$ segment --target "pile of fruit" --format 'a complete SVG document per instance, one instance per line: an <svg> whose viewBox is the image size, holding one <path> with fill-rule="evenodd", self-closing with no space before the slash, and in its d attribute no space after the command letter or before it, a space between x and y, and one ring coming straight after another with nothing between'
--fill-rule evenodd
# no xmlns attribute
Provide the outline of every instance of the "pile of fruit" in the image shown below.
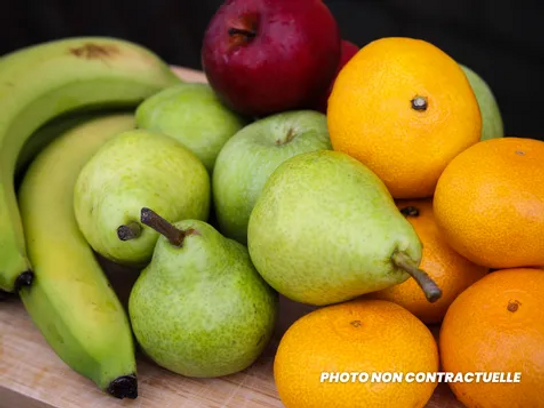
<svg viewBox="0 0 544 408"><path fill-rule="evenodd" d="M408 38L381 38L359 48L341 39L337 23L322 0L228 1L214 14L203 39L202 62L209 84L182 82L160 58L135 43L109 38L71 38L40 44L5 55L0 61L0 290L18 293L32 319L58 357L106 392L118 398L137 398L136 344L154 363L183 376L204 378L224 376L245 370L257 360L271 340L279 313L279 295L317 308L294 323L282 337L275 359L274 380L286 408L425 407L438 382L322 382L324 372L378 372L417 373L520 372L520 383L454 382L449 385L466 407L539 407L544 386L544 311L540 307L544 286L544 142L504 135L499 109L490 89L478 75L426 41ZM96 255L139 272L125 310L101 269ZM429 328L429 324L441 324L438 345Z"/></svg>

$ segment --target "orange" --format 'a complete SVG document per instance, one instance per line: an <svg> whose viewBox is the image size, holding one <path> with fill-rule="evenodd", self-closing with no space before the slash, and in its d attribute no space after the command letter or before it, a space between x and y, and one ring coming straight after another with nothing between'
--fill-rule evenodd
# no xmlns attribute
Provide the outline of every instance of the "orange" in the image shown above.
<svg viewBox="0 0 544 408"><path fill-rule="evenodd" d="M495 269L544 265L544 142L535 140L510 137L483 141L464 151L449 164L438 182L434 202L434 210L437 223L450 245L461 254L476 263Z"/></svg>
<svg viewBox="0 0 544 408"><path fill-rule="evenodd" d="M286 332L280 342L274 363L274 378L281 399L286 408L358 408L362 407L383 408L413 408L424 407L430 398L436 386L433 382L419 382L396 378L388 382L378 381L381 376L399 376L405 373L434 372L438 371L438 353L436 343L429 329L418 319L402 307L387 301L359 299L321 308L297 320ZM353 373L348 381L335 378L336 373ZM331 375L327 380L323 373ZM365 382L364 373L369 376Z"/></svg>
<svg viewBox="0 0 544 408"><path fill-rule="evenodd" d="M394 198L417 198L430 197L433 193L437 180L448 163L459 153L480 140L482 121L476 97L461 67L443 51L429 43L418 39L392 37L380 39L366 45L343 67L334 83L327 110L329 132L333 148L353 156L371 169L384 181Z"/></svg>
<svg viewBox="0 0 544 408"><path fill-rule="evenodd" d="M474 264L453 250L447 243L437 227L434 218L431 199L424 200L398 201L397 206L413 226L423 245L423 253L420 268L426 271L442 290L442 297L434 303L430 303L425 297L423 292L414 279L409 279L401 284L392 286L384 290L366 295L370 298L389 300L402 306L411 312L427 324L438 323L442 320L449 306L459 294L486 274L487 268Z"/></svg>
<svg viewBox="0 0 544 408"><path fill-rule="evenodd" d="M510 380L515 380L514 373L521 373L520 382L501 383L483 382L450 382L449 384L458 399L469 408L531 408L544 407L544 271L535 269L511 269L493 272L474 284L459 296L450 307L443 322L439 338L441 359L444 371L456 373L482 372L487 373L511 373Z"/></svg>

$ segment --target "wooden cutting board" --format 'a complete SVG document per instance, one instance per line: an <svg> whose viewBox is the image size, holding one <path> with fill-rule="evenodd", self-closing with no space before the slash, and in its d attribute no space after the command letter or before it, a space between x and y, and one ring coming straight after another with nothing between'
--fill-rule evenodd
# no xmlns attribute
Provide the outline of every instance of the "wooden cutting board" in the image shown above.
<svg viewBox="0 0 544 408"><path fill-rule="evenodd" d="M274 339L266 351L254 365L241 373L217 379L200 380L190 379L168 372L142 357L138 356L139 397L135 400L117 400L100 392L92 382L75 373L54 354L33 324L18 298L11 297L0 302L0 408L117 408L121 407L144 408L284 408L278 397L273 380L272 367L275 349L283 333L295 320L312 310L310 307L292 302L284 298L281 299L281 312ZM122 302L126 304L130 288L138 273L101 261ZM445 384L440 384L426 408L463 408ZM207 82L202 72L180 68L173 68L184 79L191 82ZM438 333L435 326L433 332Z"/></svg>

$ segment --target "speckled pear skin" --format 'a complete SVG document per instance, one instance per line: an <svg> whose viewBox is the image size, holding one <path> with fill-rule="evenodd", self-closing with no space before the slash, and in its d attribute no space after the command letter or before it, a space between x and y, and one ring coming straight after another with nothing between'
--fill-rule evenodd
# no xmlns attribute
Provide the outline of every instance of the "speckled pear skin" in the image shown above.
<svg viewBox="0 0 544 408"><path fill-rule="evenodd" d="M151 258L159 234L144 225L141 235L138 238L126 241L120 240L117 235L118 226L139 221L141 207L151 207L169 221L174 222L184 219L208 220L211 201L211 187L210 178L204 166L195 155L179 142L163 134L138 129L121 133L105 144L85 166L78 177L74 193L74 208L79 227L83 234L94 250L106 258L118 263L132 265L146 265Z"/></svg>
<svg viewBox="0 0 544 408"><path fill-rule="evenodd" d="M129 301L129 312L134 334L145 353L160 366L179 374L190 377L206 378L223 376L238 372L250 366L261 354L271 339L278 312L278 294L266 284L254 268L244 246L223 236L209 224L195 220L186 220L173 225L182 230L193 229L197 232L186 237L181 248L173 246L163 236L159 238L151 263L142 273L132 290Z"/></svg>
<svg viewBox="0 0 544 408"><path fill-rule="evenodd" d="M267 182L251 214L248 229L248 248L253 262L258 271L271 286L288 298L303 303L320 306L344 301L403 282L410 276L398 268L390 261L394 251L402 251L418 264L421 259L422 245L414 229L397 208L389 192L381 180L369 169L358 161L343 153L323 150L299 155L288 160L278 167Z"/></svg>
<svg viewBox="0 0 544 408"><path fill-rule="evenodd" d="M163 90L146 99L136 110L136 125L140 128L163 133L172 137L181 142L199 158L211 175L216 158L223 146L234 134L248 123L248 119L244 118L230 110L222 104L210 85L202 83L182 83Z"/></svg>

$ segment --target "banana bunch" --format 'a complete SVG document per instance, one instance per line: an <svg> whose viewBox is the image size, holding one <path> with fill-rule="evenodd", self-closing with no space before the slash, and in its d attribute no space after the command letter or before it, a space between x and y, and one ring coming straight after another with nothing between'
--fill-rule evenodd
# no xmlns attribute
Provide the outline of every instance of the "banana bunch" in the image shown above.
<svg viewBox="0 0 544 408"><path fill-rule="evenodd" d="M79 231L73 211L73 190L79 170L106 140L121 132L135 127L133 111L142 101L155 93L180 81L165 63L150 51L136 44L112 38L85 37L66 39L40 44L14 52L0 58L0 291L18 293L32 319L56 354L74 370L95 382L102 390L118 398L137 398L136 368L133 338L126 313L98 263L93 252ZM18 201L14 182L20 182Z"/></svg>

